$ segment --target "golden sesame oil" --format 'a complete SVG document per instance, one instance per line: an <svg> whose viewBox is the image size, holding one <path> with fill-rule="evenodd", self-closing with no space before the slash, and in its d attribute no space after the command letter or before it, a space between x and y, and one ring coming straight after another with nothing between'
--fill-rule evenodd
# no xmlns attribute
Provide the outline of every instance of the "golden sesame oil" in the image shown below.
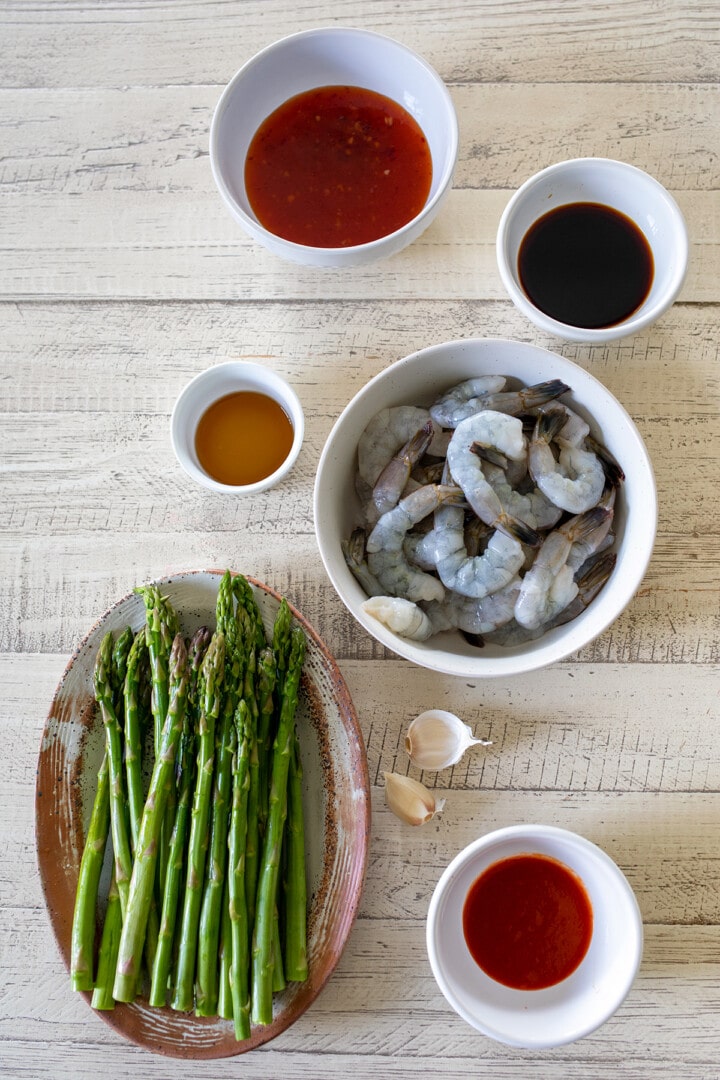
<svg viewBox="0 0 720 1080"><path fill-rule="evenodd" d="M266 478L282 465L291 450L294 434L292 423L281 405L271 397L255 391L237 391L222 397L209 406L200 418L195 435L195 448L200 466L211 478L222 484L234 486L250 485Z"/></svg>

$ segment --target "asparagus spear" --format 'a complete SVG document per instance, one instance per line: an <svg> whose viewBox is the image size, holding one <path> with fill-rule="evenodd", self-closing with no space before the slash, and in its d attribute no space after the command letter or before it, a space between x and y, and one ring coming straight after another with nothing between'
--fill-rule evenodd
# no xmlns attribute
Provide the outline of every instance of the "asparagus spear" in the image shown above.
<svg viewBox="0 0 720 1080"><path fill-rule="evenodd" d="M197 682L199 670L210 639L208 627L202 627L193 635L188 648L188 695L176 769L176 788L178 795L167 866L157 949L152 970L149 1003L153 1006L165 1006L176 935L176 920L182 894L182 885L195 771L195 758L197 727Z"/></svg>
<svg viewBox="0 0 720 1080"><path fill-rule="evenodd" d="M254 646L250 651L246 671L243 697L247 707L247 736L249 748L249 786L247 812L246 847L245 869L248 915L251 926L254 920L260 855L262 841L259 830L260 784L260 751L257 734L258 710L255 692L255 674L256 664Z"/></svg>
<svg viewBox="0 0 720 1080"><path fill-rule="evenodd" d="M127 787L131 837L133 845L137 845L137 839L144 801L143 785L141 764L143 733L142 727L143 719L140 700L142 671L147 659L147 648L144 629L135 636L128 656L124 686L125 769Z"/></svg>
<svg viewBox="0 0 720 1080"><path fill-rule="evenodd" d="M239 1040L249 1038L250 1034L249 947L250 943L250 931L245 884L245 845L247 822L247 808L249 785L249 754L248 735L249 713L245 700L240 700L235 716L237 743L233 766L233 799L229 835L229 915L231 926L231 957L230 980L235 1037Z"/></svg>
<svg viewBox="0 0 720 1080"><path fill-rule="evenodd" d="M103 639L96 660L94 673L95 695L100 707L106 734L106 752L108 761L110 790L110 822L114 853L115 875L123 917L126 913L129 883L132 869L132 857L129 838L127 815L127 806L124 788L122 743L120 727L113 702L112 677L113 634L109 631Z"/></svg>
<svg viewBox="0 0 720 1080"><path fill-rule="evenodd" d="M177 634L172 646L169 669L171 691L166 719L163 729L159 754L155 761L147 798L143 810L120 942L113 993L116 1001L130 1001L134 998L153 894L159 840L168 791L172 785L176 750L183 726L188 684L187 651L182 634Z"/></svg>
<svg viewBox="0 0 720 1080"><path fill-rule="evenodd" d="M257 731L260 775L260 800L258 810L258 820L260 837L264 836L268 805L271 751L275 733L272 729L272 723L275 712L274 697L276 677L276 669L273 649L266 645L260 652L258 660L258 687L257 691L258 709L258 727Z"/></svg>
<svg viewBox="0 0 720 1080"><path fill-rule="evenodd" d="M97 787L80 867L73 918L71 938L71 956L70 969L73 988L79 991L90 991L93 987L93 960L98 890L109 829L109 769L107 756L105 753L98 774Z"/></svg>
<svg viewBox="0 0 720 1080"><path fill-rule="evenodd" d="M287 803L284 898L285 929L284 974L289 981L305 981L308 975L307 956L307 895L305 853L305 837L302 798L302 767L299 756L299 742L295 730L290 760Z"/></svg>
<svg viewBox="0 0 720 1080"><path fill-rule="evenodd" d="M264 627L261 613L252 587L242 574L236 574L233 580L233 587L239 607L243 608L249 617L253 643L258 651L263 648L266 643Z"/></svg>
<svg viewBox="0 0 720 1080"><path fill-rule="evenodd" d="M283 687L278 729L274 745L268 819L263 846L253 939L252 974L252 1020L260 1025L272 1022L273 943L273 924L276 901L282 838L287 806L287 784L301 672L305 651L305 637L299 626L291 630L291 649Z"/></svg>
<svg viewBox="0 0 720 1080"><path fill-rule="evenodd" d="M112 652L112 673L110 678L113 695L113 704L119 718L123 712L123 702L124 686L129 656L134 637L131 627L127 626L120 634L115 642Z"/></svg>
<svg viewBox="0 0 720 1080"><path fill-rule="evenodd" d="M91 1000L92 1007L98 1010L113 1010L115 1002L112 991L119 943L122 926L122 913L115 872L113 869L108 893L106 910L98 958L98 970Z"/></svg>
<svg viewBox="0 0 720 1080"><path fill-rule="evenodd" d="M177 965L177 977L171 1004L174 1009L186 1011L192 1009L198 927L207 847L207 830L211 798L214 761L214 734L221 701L221 691L224 671L225 643L224 634L216 632L208 648L201 670L198 762L188 846L188 861Z"/></svg>
<svg viewBox="0 0 720 1080"><path fill-rule="evenodd" d="M226 875L223 897L219 947L219 969L218 1002L217 1013L221 1019L233 1020L233 1007L231 991L230 972L232 960L232 936L229 906L229 883L230 869Z"/></svg>
<svg viewBox="0 0 720 1080"><path fill-rule="evenodd" d="M112 873L98 959L98 967L95 985L92 978L92 958L95 930L95 915L99 883L110 824L110 772L107 748L99 771L95 798L81 864L71 938L71 971L74 989L93 989L92 1006L99 1009L113 1009L112 986L122 915L115 871ZM112 648L110 669L106 673L115 714L121 715L123 707L123 688L128 659L133 639L132 632L128 626L120 635ZM103 662L107 663L107 644Z"/></svg>
<svg viewBox="0 0 720 1080"><path fill-rule="evenodd" d="M234 612L234 595L231 575L227 571L220 583L217 602L217 628L225 636L225 672L221 715L217 727L215 747L216 756L208 857L199 926L196 989L196 1012L202 1016L215 1015L217 1008L219 961L218 947L227 859L227 845L229 810L232 797L232 761L235 748L236 734L233 720L240 691L244 657L243 646Z"/></svg>

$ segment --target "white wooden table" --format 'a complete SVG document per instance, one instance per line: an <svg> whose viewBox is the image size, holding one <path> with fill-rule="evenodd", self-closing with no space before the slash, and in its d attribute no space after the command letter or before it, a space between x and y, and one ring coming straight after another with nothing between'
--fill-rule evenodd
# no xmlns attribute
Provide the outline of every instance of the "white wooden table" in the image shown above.
<svg viewBox="0 0 720 1080"><path fill-rule="evenodd" d="M42 0L33 4L3 0L0 4L0 412L2 427L0 694L0 1076L18 1078L366 1077L467 1076L665 1080L713 1080L720 1075L720 757L718 728L720 412L720 11L715 0L498 0L317 1L301 0L147 0L143 3ZM135 584L180 569L225 566L242 570L286 593L313 623L341 663L366 739L374 802L369 868L360 914L338 969L310 1011L276 1041L244 1057L200 1065L158 1058L123 1041L72 992L44 910L34 852L34 775L42 727L55 686L75 645L100 613ZM332 423L353 393L389 363L427 344L469 336L510 336L558 350L598 376L631 412L647 442L657 475L661 519L654 556L642 588L618 622L577 657L529 677L485 684L433 675L383 652L349 617L324 573L314 538L311 502L315 464ZM255 51L287 32L334 23L364 26L399 38L422 53L446 79L458 111L462 141L454 189L444 211L418 243L386 263L341 274L297 268L264 252L234 226L214 189L207 154L210 116L225 82ZM455 1016L434 984L425 952L423 919L441 869L470 838L495 826L538 820L576 829L604 847L621 864L637 893L647 933L642 970L624 1006L597 1034L561 1050L537 1053L508 1049L480 1036ZM673 192L687 218L692 240L691 267L679 303L651 330L602 349L565 344L534 331L504 295L494 262L496 222L512 190L534 171L565 157L614 156L649 170ZM250 500L219 498L192 485L176 464L169 441L169 414L181 386L204 367L233 357L260 360L292 381L304 404L308 431L298 464L282 487ZM439 779L448 787L445 814L419 831L402 826L383 806L382 770L407 768L401 737L412 715L434 705L454 710L494 743Z"/></svg>

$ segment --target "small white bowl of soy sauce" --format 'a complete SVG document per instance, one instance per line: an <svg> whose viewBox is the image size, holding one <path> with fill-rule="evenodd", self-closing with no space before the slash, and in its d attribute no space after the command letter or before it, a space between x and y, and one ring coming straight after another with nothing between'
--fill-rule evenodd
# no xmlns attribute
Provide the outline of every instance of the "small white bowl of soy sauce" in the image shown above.
<svg viewBox="0 0 720 1080"><path fill-rule="evenodd" d="M689 243L685 220L675 200L657 180L633 165L605 158L580 158L557 163L530 177L512 196L499 221L496 250L500 277L516 307L536 326L565 340L600 344L634 334L659 318L678 297L687 269Z"/></svg>
<svg viewBox="0 0 720 1080"><path fill-rule="evenodd" d="M297 394L281 376L265 366L247 361L229 361L209 368L195 376L185 387L176 401L171 418L171 441L178 461L188 475L202 486L216 492L230 494L255 494L276 485L287 475L299 455L304 435L304 414Z"/></svg>

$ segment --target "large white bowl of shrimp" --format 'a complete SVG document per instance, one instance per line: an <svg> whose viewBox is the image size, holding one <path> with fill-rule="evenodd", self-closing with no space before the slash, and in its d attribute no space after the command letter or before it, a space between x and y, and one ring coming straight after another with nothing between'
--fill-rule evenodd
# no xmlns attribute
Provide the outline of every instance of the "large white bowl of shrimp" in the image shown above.
<svg viewBox="0 0 720 1080"><path fill-rule="evenodd" d="M314 492L315 531L323 564L340 599L369 634L393 652L428 669L469 678L510 676L541 668L573 655L605 631L629 604L643 580L652 553L657 525L657 497L652 465L641 435L627 411L598 379L567 358L527 343L497 339L467 339L431 346L394 363L373 378L346 406L330 433L319 461Z"/></svg>

